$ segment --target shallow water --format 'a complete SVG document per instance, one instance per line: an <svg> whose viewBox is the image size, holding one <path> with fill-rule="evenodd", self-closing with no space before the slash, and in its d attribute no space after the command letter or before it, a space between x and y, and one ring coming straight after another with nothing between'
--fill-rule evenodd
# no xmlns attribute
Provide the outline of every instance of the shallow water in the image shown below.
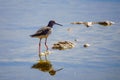
<svg viewBox="0 0 120 80"><path fill-rule="evenodd" d="M36 79L37 80L62 80L76 80L119 80L120 78L119 74L120 74L120 37L120 20L119 22L120 12L120 4L119 0L93 0L89 1L85 0L78 0L74 1L70 0L52 1L42 0L38 1L18 0L10 0L12 1L4 0L0 0L0 80L28 80L26 79L32 80ZM54 70L58 69L63 68L63 69L59 71L52 77L48 72L39 71L41 70L30 68L39 61L38 52L38 45L39 39L30 38L29 35L33 34L36 30L45 25L47 25L48 21L52 19L56 20L56 22L60 23L65 26L59 26L55 25L52 33L48 39L48 44L49 48L52 53L47 58L51 65ZM83 25L73 25L69 23L76 21L103 21L105 20L115 21L113 22L117 23L111 26L105 27L98 25L94 25L91 27L87 28ZM63 41L68 40L66 41L71 41L75 43L75 47L71 49L60 51L51 49L52 45L57 42L62 40ZM92 46L86 48L82 47L86 43L88 43ZM42 51L45 51L44 40L42 40ZM68 32L68 28L72 30Z"/></svg>

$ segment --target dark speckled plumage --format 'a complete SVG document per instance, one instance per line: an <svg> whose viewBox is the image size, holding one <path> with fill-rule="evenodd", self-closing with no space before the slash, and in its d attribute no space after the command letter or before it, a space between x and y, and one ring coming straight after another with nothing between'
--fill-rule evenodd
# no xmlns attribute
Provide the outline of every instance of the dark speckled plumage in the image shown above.
<svg viewBox="0 0 120 80"><path fill-rule="evenodd" d="M50 35L48 34L51 34L51 27L43 27L39 29L35 34L31 35L31 37L42 38L46 38Z"/></svg>
<svg viewBox="0 0 120 80"><path fill-rule="evenodd" d="M29 36L39 38L41 38L39 39L46 38L51 34L51 30L54 24L56 24L62 26L62 25L55 22L56 21L50 20L52 21L49 21L48 25L45 27L40 28L35 34Z"/></svg>

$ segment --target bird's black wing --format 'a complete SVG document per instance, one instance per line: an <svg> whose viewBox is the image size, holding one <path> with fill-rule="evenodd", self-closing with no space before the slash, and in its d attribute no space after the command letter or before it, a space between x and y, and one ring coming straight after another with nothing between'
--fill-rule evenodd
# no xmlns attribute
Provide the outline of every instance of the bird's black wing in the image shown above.
<svg viewBox="0 0 120 80"><path fill-rule="evenodd" d="M31 37L39 36L48 34L51 29L52 28L46 27L42 27L44 28L40 28L35 34L31 35Z"/></svg>

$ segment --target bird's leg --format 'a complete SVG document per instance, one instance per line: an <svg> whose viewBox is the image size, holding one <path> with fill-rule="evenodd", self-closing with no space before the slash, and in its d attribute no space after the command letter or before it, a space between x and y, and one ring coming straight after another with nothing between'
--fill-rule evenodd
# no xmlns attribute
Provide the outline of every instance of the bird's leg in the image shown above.
<svg viewBox="0 0 120 80"><path fill-rule="evenodd" d="M45 53L45 59L47 62L47 55Z"/></svg>
<svg viewBox="0 0 120 80"><path fill-rule="evenodd" d="M47 40L47 38L45 38L45 40L46 52L48 51ZM45 58L47 61L47 54L45 54Z"/></svg>
<svg viewBox="0 0 120 80"><path fill-rule="evenodd" d="M45 41L46 51L48 51L47 40L47 38L45 38Z"/></svg>
<svg viewBox="0 0 120 80"><path fill-rule="evenodd" d="M42 59L40 53L41 55L41 40L40 38L39 45L39 55L40 61Z"/></svg>

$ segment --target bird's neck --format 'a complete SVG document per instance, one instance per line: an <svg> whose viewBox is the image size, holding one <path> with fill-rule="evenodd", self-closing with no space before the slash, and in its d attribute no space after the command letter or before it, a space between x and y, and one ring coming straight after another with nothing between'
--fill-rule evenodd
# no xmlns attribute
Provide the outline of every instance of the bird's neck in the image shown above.
<svg viewBox="0 0 120 80"><path fill-rule="evenodd" d="M49 23L47 26L47 27L51 27L52 28L54 24Z"/></svg>

